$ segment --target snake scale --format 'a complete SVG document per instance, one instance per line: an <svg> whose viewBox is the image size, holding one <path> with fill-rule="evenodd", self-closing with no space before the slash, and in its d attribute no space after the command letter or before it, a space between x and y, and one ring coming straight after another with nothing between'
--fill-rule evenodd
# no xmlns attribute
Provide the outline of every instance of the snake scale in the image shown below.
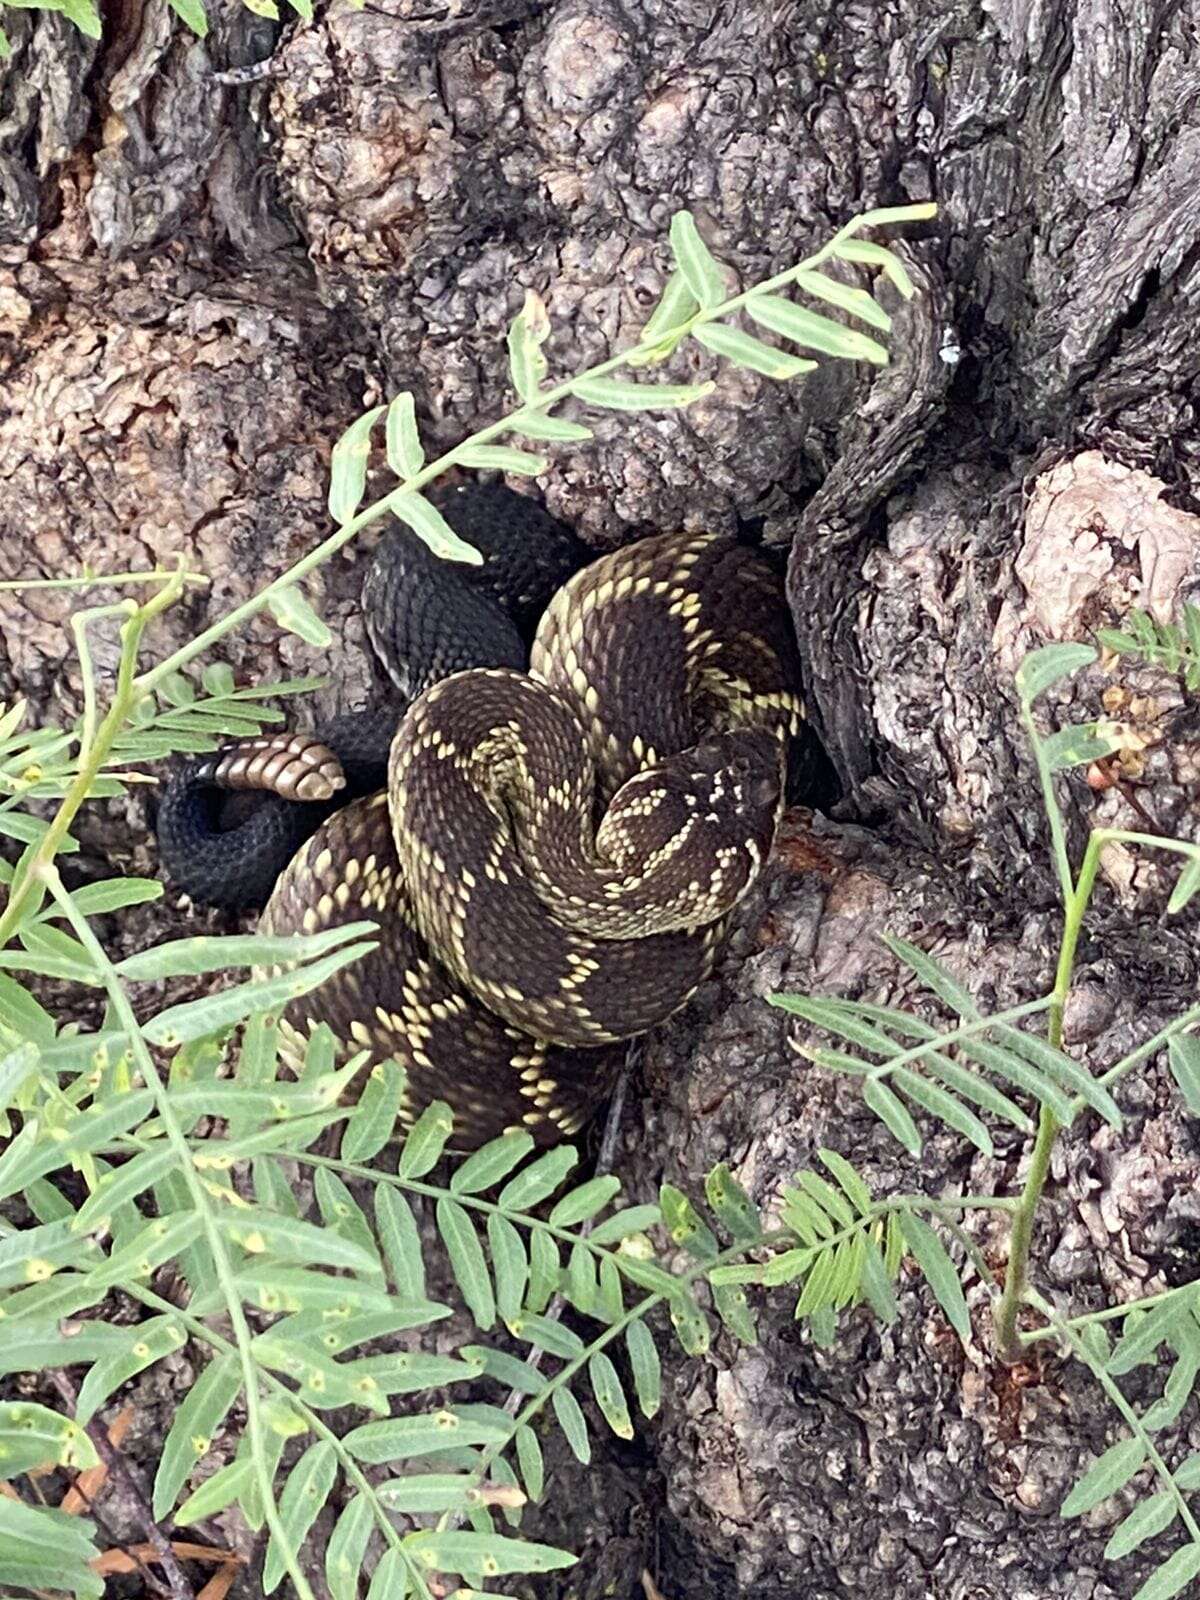
<svg viewBox="0 0 1200 1600"><path fill-rule="evenodd" d="M356 1051L407 1070L400 1118L409 1122L435 1097L452 1105L455 1147L468 1148L517 1126L545 1145L577 1131L606 1096L626 1041L678 1011L710 971L728 919L768 855L783 801L787 746L803 718L796 649L778 575L755 549L709 532L650 536L582 566L583 547L533 503L506 490L475 486L448 499L447 518L488 557L476 573L438 563L406 532L381 542L363 587L367 633L400 699L304 736L261 739L222 752L168 787L157 827L171 875L203 899L234 901L218 880L252 894L276 878L259 925L264 934L308 933L367 918L379 925L377 947L286 1008L281 1024L285 1060L295 1069L316 1025L329 1024L343 1060ZM279 801L225 834L198 824L198 793L209 788L273 787L301 805ZM519 570L502 571L515 543Z"/></svg>

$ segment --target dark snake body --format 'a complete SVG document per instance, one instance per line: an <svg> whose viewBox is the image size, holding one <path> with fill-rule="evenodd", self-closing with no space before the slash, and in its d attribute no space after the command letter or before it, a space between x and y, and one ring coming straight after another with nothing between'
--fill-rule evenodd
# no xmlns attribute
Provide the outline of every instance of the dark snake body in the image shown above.
<svg viewBox="0 0 1200 1600"><path fill-rule="evenodd" d="M386 789L354 799L326 815L277 880L260 925L265 933L311 932L368 917L380 926L378 947L287 1008L281 1023L287 1060L295 1068L317 1024L330 1025L343 1058L365 1049L370 1065L399 1063L407 1071L401 1118L410 1120L435 1097L452 1105L456 1147L471 1147L515 1126L546 1144L577 1130L606 1095L625 1040L653 1026L682 1006L711 969L729 913L746 891L768 853L782 802L785 746L799 726L798 663L779 580L758 553L727 538L680 534L647 539L598 560L560 587L538 626L526 675L521 626L544 605L545 556L535 555L525 609L509 608L510 638L489 618L471 626L488 633L484 647L450 636L475 662L414 668L409 639L425 627L441 652L446 617L495 607L475 581L469 603L440 587L446 566L429 567L415 594L393 555L375 561L363 590L370 637L401 694L417 693L390 742Z"/></svg>

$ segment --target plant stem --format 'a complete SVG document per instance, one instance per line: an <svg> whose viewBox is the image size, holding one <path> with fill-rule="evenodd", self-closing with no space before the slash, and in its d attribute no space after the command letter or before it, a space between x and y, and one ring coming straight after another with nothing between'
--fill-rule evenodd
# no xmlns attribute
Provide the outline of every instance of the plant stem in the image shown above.
<svg viewBox="0 0 1200 1600"><path fill-rule="evenodd" d="M1133 1406L1129 1402L1103 1362L1099 1361L1074 1331L1070 1323L1058 1319L1052 1306L1038 1292L1030 1290L1026 1297L1028 1303L1047 1317L1050 1326L1067 1345L1075 1356L1087 1366L1131 1431L1142 1443L1146 1456L1158 1477L1175 1501L1177 1514L1193 1542L1200 1543L1200 1526L1184 1495Z"/></svg>
<svg viewBox="0 0 1200 1600"><path fill-rule="evenodd" d="M417 1600L434 1600L427 1586L425 1573L404 1548L405 1542L389 1520L372 1484L338 1435L324 1422L319 1413L311 1408L269 1368L259 1368L259 1375L265 1386L295 1411L315 1435L333 1447L346 1478L370 1502L377 1524L389 1545L401 1553L414 1584ZM236 1356L238 1352L236 1344L210 1328L204 1321L137 1283L124 1285L125 1291L150 1309L174 1316L185 1326L190 1334L219 1353Z"/></svg>
<svg viewBox="0 0 1200 1600"><path fill-rule="evenodd" d="M172 1102L141 1032L121 981L86 918L81 914L62 883L52 859L38 866L37 872L104 980L114 1011L127 1033L128 1044L143 1080L155 1095L156 1110L203 1229L235 1338L241 1365L252 1461L267 1523L282 1555L284 1564L300 1600L316 1600L280 1519L263 1448L263 1422L257 1368L251 1353L251 1336L223 1234L217 1224L204 1187L197 1174L190 1149L174 1111Z"/></svg>
<svg viewBox="0 0 1200 1600"><path fill-rule="evenodd" d="M7 904L0 916L0 949L8 943L18 923L28 894L58 853L73 820L100 771L112 743L141 694L133 675L138 646L146 625L176 600L182 589L183 573L177 571L149 601L133 610L121 630L122 649L113 701L90 744L81 749L79 769L52 820L28 861L25 869L12 884Z"/></svg>
<svg viewBox="0 0 1200 1600"><path fill-rule="evenodd" d="M358 513L256 595L236 607L137 680L142 693L154 688L165 676L188 663L239 624L261 611L281 590L294 584L352 540L361 530L391 510L396 497L418 492L454 464L462 451L489 442L505 432L519 432L523 418L544 414L575 393L576 386L652 356L663 346L665 336L660 332L537 394L533 399L475 432ZM929 219L937 212L932 204L877 209L852 218L809 258L714 306L700 309L668 334L676 345L699 325L727 317L754 298L784 288L834 255L839 244L868 226ZM652 406L652 388L647 387L648 407Z"/></svg>

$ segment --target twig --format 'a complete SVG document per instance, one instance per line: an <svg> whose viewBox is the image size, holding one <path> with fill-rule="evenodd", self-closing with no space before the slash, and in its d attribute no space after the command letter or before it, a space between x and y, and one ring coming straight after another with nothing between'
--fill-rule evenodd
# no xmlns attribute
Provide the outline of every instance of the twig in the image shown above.
<svg viewBox="0 0 1200 1600"><path fill-rule="evenodd" d="M131 1500L148 1541L155 1548L167 1585L165 1589L139 1559L138 1564L146 1583L158 1594L169 1594L172 1600L194 1600L194 1592L167 1539L158 1526L148 1500L121 1451L112 1445L102 1424L95 1418L83 1426L97 1450L111 1478L119 1483ZM52 1380L60 1396L74 1413L79 1398L75 1387L64 1371L52 1372Z"/></svg>

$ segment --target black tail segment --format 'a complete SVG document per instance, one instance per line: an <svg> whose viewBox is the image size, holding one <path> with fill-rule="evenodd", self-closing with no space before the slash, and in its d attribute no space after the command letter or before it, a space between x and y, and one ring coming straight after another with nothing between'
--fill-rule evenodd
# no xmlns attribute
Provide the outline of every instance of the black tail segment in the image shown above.
<svg viewBox="0 0 1200 1600"><path fill-rule="evenodd" d="M161 861L172 884L199 903L239 912L264 905L281 870L315 829L344 799L316 804L297 804L268 793L232 796L214 785L196 780L189 766L173 772L160 794L156 825Z"/></svg>
<svg viewBox="0 0 1200 1600"><path fill-rule="evenodd" d="M197 902L238 912L264 905L278 876L300 847L329 815L355 798L385 788L389 745L410 699L445 676L474 667L528 667L528 640L551 597L591 554L573 532L536 502L497 483L474 483L440 496L440 509L456 532L485 555L483 566L443 562L406 528L395 528L380 542L364 578L363 607L369 639L394 689L381 703L319 724L312 732L339 757L347 782L333 800L316 804L290 801L269 793L234 794L211 782L212 756L182 763L162 788L156 824L161 863L170 881Z"/></svg>

